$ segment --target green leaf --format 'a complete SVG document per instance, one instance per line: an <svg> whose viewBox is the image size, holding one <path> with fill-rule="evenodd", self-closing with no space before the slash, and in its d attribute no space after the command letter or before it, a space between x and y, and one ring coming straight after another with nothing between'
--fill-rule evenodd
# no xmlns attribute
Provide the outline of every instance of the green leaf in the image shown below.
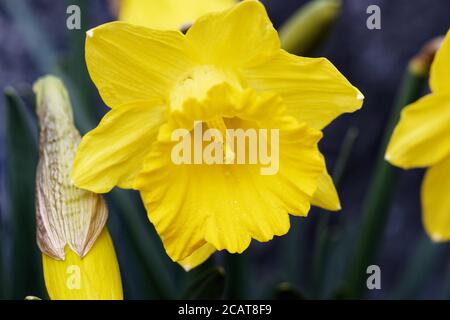
<svg viewBox="0 0 450 320"><path fill-rule="evenodd" d="M35 171L37 163L37 148L35 127L29 124L23 103L12 88L5 88L7 123L7 189L9 193L9 215L11 226L11 234L12 252L10 288L12 298L20 299L30 294L44 296L42 270L39 250L36 244L35 223L34 192L35 184Z"/></svg>

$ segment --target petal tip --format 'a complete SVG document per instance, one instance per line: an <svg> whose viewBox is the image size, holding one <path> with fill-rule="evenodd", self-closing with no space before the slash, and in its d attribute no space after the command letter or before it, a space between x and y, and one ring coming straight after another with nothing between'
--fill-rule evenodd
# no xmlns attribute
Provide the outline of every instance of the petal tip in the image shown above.
<svg viewBox="0 0 450 320"><path fill-rule="evenodd" d="M192 266L189 264L183 264L182 266L185 271L188 272L192 270Z"/></svg>
<svg viewBox="0 0 450 320"><path fill-rule="evenodd" d="M431 235L430 233L430 237L433 242L437 243L441 243L445 241L445 238L439 233L432 233Z"/></svg>
<svg viewBox="0 0 450 320"><path fill-rule="evenodd" d="M86 32L87 37L92 38L94 35L94 29L91 29Z"/></svg>
<svg viewBox="0 0 450 320"><path fill-rule="evenodd" d="M361 101L365 99L365 96L359 91L358 90L357 96L357 100L360 100Z"/></svg>

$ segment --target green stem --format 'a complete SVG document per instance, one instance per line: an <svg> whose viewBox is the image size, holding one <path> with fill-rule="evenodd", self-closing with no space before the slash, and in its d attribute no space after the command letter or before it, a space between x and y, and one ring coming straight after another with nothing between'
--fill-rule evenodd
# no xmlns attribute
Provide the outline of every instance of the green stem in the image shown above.
<svg viewBox="0 0 450 320"><path fill-rule="evenodd" d="M283 247L282 255L283 263L282 273L280 281L297 284L302 283L307 279L304 276L306 273L304 269L306 258L307 246L307 242L301 239L308 239L308 234L310 230L307 219L301 217L291 216L290 219L291 226L288 234L282 239L281 239ZM303 286L301 289L304 290Z"/></svg>
<svg viewBox="0 0 450 320"><path fill-rule="evenodd" d="M365 288L366 268L373 263L388 219L389 211L396 184L399 174L399 169L392 166L384 160L384 154L392 133L399 119L401 111L405 106L417 100L421 95L427 76L426 69L421 68L417 68L415 63L410 63L403 81L400 92L390 116L388 124L385 130L384 136L376 163L373 179L364 205L362 223L359 229L359 233L356 244L356 248L349 269L348 287L345 289L347 298L360 298Z"/></svg>
<svg viewBox="0 0 450 320"><path fill-rule="evenodd" d="M25 107L12 88L6 88L5 93L7 112L7 135L8 155L7 162L8 174L9 208L11 225L12 247L12 254L10 288L12 298L21 299L28 295L44 296L42 270L39 250L36 244L34 195L35 175L35 170L37 163L37 155L36 132L31 132L25 116Z"/></svg>
<svg viewBox="0 0 450 320"><path fill-rule="evenodd" d="M250 276L250 271L248 270L249 264L248 258L249 250L244 253L240 254L227 254L226 260L227 260L227 298L232 299L248 299L248 284L252 282L249 280Z"/></svg>
<svg viewBox="0 0 450 320"><path fill-rule="evenodd" d="M337 188L340 186L343 177L345 173L348 168L348 164L354 145L359 134L359 130L355 127L350 127L347 132L341 147L334 169L332 174L333 180Z"/></svg>
<svg viewBox="0 0 450 320"><path fill-rule="evenodd" d="M313 266L312 273L313 285L312 292L314 296L318 298L322 296L324 276L327 259L327 254L330 244L330 232L329 228L330 220L330 214L326 213L321 216L317 226L316 234L315 247L313 258ZM357 128L351 126L347 132L341 147L333 172L333 180L337 189L339 188L343 177L348 166L348 164L354 144L358 136L359 132Z"/></svg>

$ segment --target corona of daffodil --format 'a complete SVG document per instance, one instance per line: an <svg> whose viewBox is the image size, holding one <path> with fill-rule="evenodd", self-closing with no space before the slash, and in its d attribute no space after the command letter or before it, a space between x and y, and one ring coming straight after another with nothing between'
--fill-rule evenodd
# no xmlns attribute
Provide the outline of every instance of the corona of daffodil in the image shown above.
<svg viewBox="0 0 450 320"><path fill-rule="evenodd" d="M233 6L238 0L147 0L121 0L119 10L119 19L126 22L156 29L178 30L186 27L193 23L201 16L207 13L224 10Z"/></svg>
<svg viewBox="0 0 450 320"><path fill-rule="evenodd" d="M281 49L278 36L261 2L246 0L225 11L205 15L198 19L184 36L180 31L160 31L118 22L106 24L89 31L86 43L86 59L89 72L103 99L111 109L98 126L83 138L75 159L72 177L77 186L99 193L107 192L115 186L139 190L151 221L160 235L168 255L188 269L200 264L216 250L226 250L232 253L242 253L253 239L263 242L287 233L290 225L288 215L307 216L311 204L331 210L340 210L339 199L317 145L322 136L321 129L342 113L355 111L362 106L363 95L325 58L305 58L292 55ZM214 128L221 132L231 129L279 129L279 171L272 175L260 175L261 164L175 164L171 156L175 144L170 137L179 127L194 132L195 122L202 122L204 128ZM223 144L223 157L229 160L234 158L233 148Z"/></svg>
<svg viewBox="0 0 450 320"><path fill-rule="evenodd" d="M393 165L406 169L428 167L422 186L421 196L424 226L430 237L435 241L450 241L450 104L450 31L445 38L441 47L438 51L433 62L430 73L430 85L432 93L405 108L402 112L400 121L397 125L390 141L386 154L386 159Z"/></svg>
<svg viewBox="0 0 450 320"><path fill-rule="evenodd" d="M42 252L43 268L46 287L50 298L56 300L77 300L122 299L122 287L119 268L111 238L105 226L108 213L106 205L101 196L75 187L70 178L70 168L74 158L77 146L81 138L73 123L72 111L68 95L61 81L53 76L47 76L38 80L34 86L37 99L37 112L39 120L40 134L39 159L36 178L36 204L37 238L38 245Z"/></svg>

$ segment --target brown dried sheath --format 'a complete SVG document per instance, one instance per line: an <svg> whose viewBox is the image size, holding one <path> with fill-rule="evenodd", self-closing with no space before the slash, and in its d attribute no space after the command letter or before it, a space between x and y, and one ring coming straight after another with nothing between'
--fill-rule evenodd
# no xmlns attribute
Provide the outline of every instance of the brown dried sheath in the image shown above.
<svg viewBox="0 0 450 320"><path fill-rule="evenodd" d="M64 260L66 244L81 257L87 254L99 235L106 223L108 214L107 206L100 195L84 190L75 187L71 180L70 175L77 147L81 138L79 132L74 126L72 110L67 91L62 83L57 77L47 76L38 80L33 87L37 101L36 111L38 116L40 129L39 158L36 180L36 198L37 242L41 251L55 259Z"/></svg>

